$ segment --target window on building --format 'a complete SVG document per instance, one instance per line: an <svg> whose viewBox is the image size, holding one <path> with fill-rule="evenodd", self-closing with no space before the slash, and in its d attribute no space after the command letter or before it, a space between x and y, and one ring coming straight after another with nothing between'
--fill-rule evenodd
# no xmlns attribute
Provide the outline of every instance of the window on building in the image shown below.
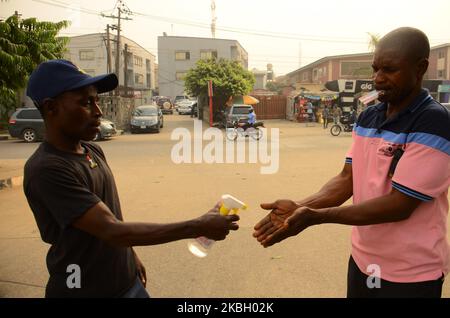
<svg viewBox="0 0 450 318"><path fill-rule="evenodd" d="M176 52L175 55L175 60L190 60L190 52L188 51L183 51L181 52Z"/></svg>
<svg viewBox="0 0 450 318"><path fill-rule="evenodd" d="M151 74L146 74L146 86L147 88L151 88Z"/></svg>
<svg viewBox="0 0 450 318"><path fill-rule="evenodd" d="M315 69L313 71L313 80L317 80L318 78L318 71L319 70Z"/></svg>
<svg viewBox="0 0 450 318"><path fill-rule="evenodd" d="M147 72L150 72L151 70L151 61L148 59L146 59L146 68Z"/></svg>
<svg viewBox="0 0 450 318"><path fill-rule="evenodd" d="M187 72L176 72L176 80L180 81L184 80L185 76L186 76Z"/></svg>
<svg viewBox="0 0 450 318"><path fill-rule="evenodd" d="M217 56L217 51L213 50L204 50L200 51L200 59L217 59L218 55Z"/></svg>
<svg viewBox="0 0 450 318"><path fill-rule="evenodd" d="M143 63L143 58L138 56L134 55L134 65L137 66L142 67Z"/></svg>
<svg viewBox="0 0 450 318"><path fill-rule="evenodd" d="M444 55L444 51L439 51L438 54L438 59L444 58L445 54Z"/></svg>
<svg viewBox="0 0 450 318"><path fill-rule="evenodd" d="M438 78L444 78L445 76L445 70L438 70Z"/></svg>
<svg viewBox="0 0 450 318"><path fill-rule="evenodd" d="M305 71L302 75L302 79L303 81L307 81L308 79L308 73L306 72Z"/></svg>
<svg viewBox="0 0 450 318"><path fill-rule="evenodd" d="M82 60L94 60L95 58L95 54L94 50L80 50L79 53L79 59Z"/></svg>
<svg viewBox="0 0 450 318"><path fill-rule="evenodd" d="M348 61L350 62L341 62L341 76L347 76L360 77L369 78L371 77L373 73L372 68L372 62L366 61L368 62L357 62L359 61L352 62Z"/></svg>
<svg viewBox="0 0 450 318"><path fill-rule="evenodd" d="M135 84L141 84L141 86L144 82L144 76L142 74L136 73L135 74Z"/></svg>

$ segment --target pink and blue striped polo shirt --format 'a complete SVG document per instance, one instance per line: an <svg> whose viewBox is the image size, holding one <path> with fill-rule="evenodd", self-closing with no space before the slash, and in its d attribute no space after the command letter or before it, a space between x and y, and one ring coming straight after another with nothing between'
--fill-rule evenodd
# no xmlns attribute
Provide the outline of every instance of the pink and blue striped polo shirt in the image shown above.
<svg viewBox="0 0 450 318"><path fill-rule="evenodd" d="M448 190L450 182L450 112L431 97L426 91L422 90L419 96L403 111L394 118L386 119L387 104L383 103L367 108L359 117L353 131L353 143L347 155L346 162L352 164L353 180L353 202L356 204L388 194L392 188L422 201L407 220L396 222L365 226L355 226L352 230L352 255L361 272L367 273L368 265L377 264L381 271L381 278L394 282L417 282L437 279L449 271L450 259L450 251L447 239ZM393 172L391 165L396 152L403 153Z"/></svg>

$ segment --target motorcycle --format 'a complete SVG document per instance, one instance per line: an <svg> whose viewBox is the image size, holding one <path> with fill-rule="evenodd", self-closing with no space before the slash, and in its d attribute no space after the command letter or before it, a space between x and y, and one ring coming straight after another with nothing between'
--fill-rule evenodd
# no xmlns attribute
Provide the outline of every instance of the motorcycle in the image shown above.
<svg viewBox="0 0 450 318"><path fill-rule="evenodd" d="M339 123L333 125L330 129L330 133L334 136L338 136L342 131L347 132L352 132L354 124L354 120L353 120L351 115L344 115L340 117Z"/></svg>
<svg viewBox="0 0 450 318"><path fill-rule="evenodd" d="M232 141L236 140L238 136L246 137L250 137L254 139L255 140L259 140L263 135L263 131L258 127L264 127L264 123L260 121L258 121L251 125L246 123L243 124L236 121L232 123L232 127L228 127L226 133L226 135L227 139Z"/></svg>

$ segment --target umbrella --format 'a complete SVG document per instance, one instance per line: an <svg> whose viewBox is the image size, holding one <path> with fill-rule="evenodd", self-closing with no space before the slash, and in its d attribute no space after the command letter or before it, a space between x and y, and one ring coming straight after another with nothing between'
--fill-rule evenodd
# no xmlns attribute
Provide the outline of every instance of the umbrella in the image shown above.
<svg viewBox="0 0 450 318"><path fill-rule="evenodd" d="M249 95L246 95L242 96L235 96L231 99L233 99L233 104L240 104L253 105L259 103L259 100Z"/></svg>

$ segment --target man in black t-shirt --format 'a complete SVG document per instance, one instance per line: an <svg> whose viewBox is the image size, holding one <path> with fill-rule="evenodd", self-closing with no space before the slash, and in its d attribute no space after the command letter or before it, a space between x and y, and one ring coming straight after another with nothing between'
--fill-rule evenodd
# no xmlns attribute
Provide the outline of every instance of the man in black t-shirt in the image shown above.
<svg viewBox="0 0 450 318"><path fill-rule="evenodd" d="M41 112L46 126L46 138L26 163L24 174L24 191L37 223L43 241L51 245L47 255L47 265L50 275L46 290L46 297L148 297L145 287L146 281L145 269L131 246L160 244L182 239L204 236L216 240L224 240L230 230L237 230L238 215L220 216L217 205L199 218L171 224L137 223L124 222L114 178L101 148L90 142L99 131L101 112L97 104L98 94L112 90L118 85L117 77L113 74L92 77L84 73L68 60L50 60L39 65L30 76L27 93Z"/></svg>

